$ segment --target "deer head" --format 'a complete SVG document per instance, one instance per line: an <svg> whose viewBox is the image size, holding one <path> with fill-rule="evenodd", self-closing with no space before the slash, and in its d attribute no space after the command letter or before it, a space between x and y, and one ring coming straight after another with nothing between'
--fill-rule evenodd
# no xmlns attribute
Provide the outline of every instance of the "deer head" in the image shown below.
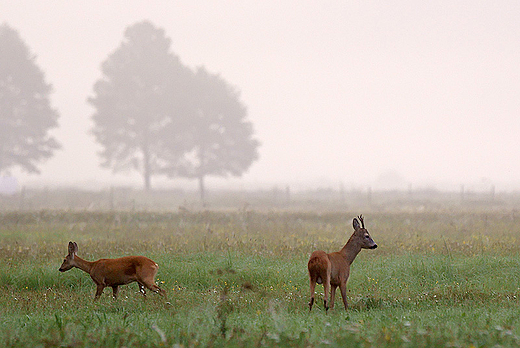
<svg viewBox="0 0 520 348"><path fill-rule="evenodd" d="M60 268L59 269L60 272L64 272L69 270L76 266L74 259L74 258L78 251L78 247L76 243L74 242L69 242L68 247L68 254L65 258Z"/></svg>
<svg viewBox="0 0 520 348"><path fill-rule="evenodd" d="M364 220L362 214L356 218L353 219L353 224L354 232L353 237L355 242L363 248L366 249L373 249L377 248L377 244L374 242L364 224Z"/></svg>

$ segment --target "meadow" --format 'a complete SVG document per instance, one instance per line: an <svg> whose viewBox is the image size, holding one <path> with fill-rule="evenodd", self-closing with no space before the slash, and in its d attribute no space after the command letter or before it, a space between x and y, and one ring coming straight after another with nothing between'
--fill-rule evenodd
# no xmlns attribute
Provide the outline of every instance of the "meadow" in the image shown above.
<svg viewBox="0 0 520 348"><path fill-rule="evenodd" d="M498 209L484 207L381 211L257 210L245 207L225 210L123 211L40 210L34 211L4 211L0 216L0 345L7 347L291 347L513 347L520 345L520 215L514 208ZM335 308L326 313L323 307L323 286L318 286L317 303L309 314L309 289L306 263L312 250L338 251L352 234L352 217L364 213L366 226L380 248L362 251L352 265L348 287L349 311L344 310L338 292ZM169 293L167 299L149 292L146 298L139 294L136 282L122 287L117 302L108 287L98 302L93 302L95 287L88 274L76 269L61 274L58 269L67 251L68 240L78 242L80 256L88 260L129 255L146 255L160 265L157 283Z"/></svg>

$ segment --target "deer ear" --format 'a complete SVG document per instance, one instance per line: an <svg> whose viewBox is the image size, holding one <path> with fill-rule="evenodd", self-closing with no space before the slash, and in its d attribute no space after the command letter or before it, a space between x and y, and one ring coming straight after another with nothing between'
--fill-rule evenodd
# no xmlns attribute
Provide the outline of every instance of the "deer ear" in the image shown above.
<svg viewBox="0 0 520 348"><path fill-rule="evenodd" d="M73 242L70 241L68 245L68 251L69 255L74 253L74 246Z"/></svg>
<svg viewBox="0 0 520 348"><path fill-rule="evenodd" d="M68 247L68 251L69 255L73 255L77 253L78 249L78 247L76 243L74 242L69 242Z"/></svg>
<svg viewBox="0 0 520 348"><path fill-rule="evenodd" d="M358 230L360 227L359 220L358 222L357 218L354 218L353 221L353 226L354 230Z"/></svg>

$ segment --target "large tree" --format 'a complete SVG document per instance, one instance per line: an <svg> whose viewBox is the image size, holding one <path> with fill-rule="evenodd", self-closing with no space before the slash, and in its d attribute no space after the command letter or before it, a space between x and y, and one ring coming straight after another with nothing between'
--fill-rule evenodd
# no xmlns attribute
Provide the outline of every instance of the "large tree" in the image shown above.
<svg viewBox="0 0 520 348"><path fill-rule="evenodd" d="M45 82L44 74L35 63L35 57L30 51L17 32L6 24L1 24L0 29L0 173L17 166L30 173L39 173L38 163L51 157L54 151L60 147L57 141L48 134L49 130L57 126L58 112L50 106L49 97L52 90L52 85Z"/></svg>
<svg viewBox="0 0 520 348"><path fill-rule="evenodd" d="M160 156L164 151L164 130L167 125L170 131L168 136L172 138L179 136L180 132L178 125L180 108L179 104L185 90L184 86L191 73L170 50L171 40L165 36L164 31L153 26L150 22L144 21L129 27L125 32L123 42L102 64L103 77L94 85L94 96L88 99L96 110L93 116L94 124L93 133L103 149L100 154L103 160L102 166L110 168L115 172L123 170L134 169L140 171L143 177L146 190L151 188L151 176L158 174L166 164ZM169 152L170 156L183 153L178 143L177 148Z"/></svg>
<svg viewBox="0 0 520 348"><path fill-rule="evenodd" d="M189 149L180 161L176 161L177 166L166 172L170 176L178 175L198 180L202 201L205 193L204 180L205 176L241 176L258 157L257 149L259 145L259 141L253 137L253 126L247 119L247 109L240 100L239 92L229 84L220 75L208 73L203 67L197 69L191 84L189 97L185 100L187 109L186 116L188 123L186 127L188 131L184 134L183 145Z"/></svg>

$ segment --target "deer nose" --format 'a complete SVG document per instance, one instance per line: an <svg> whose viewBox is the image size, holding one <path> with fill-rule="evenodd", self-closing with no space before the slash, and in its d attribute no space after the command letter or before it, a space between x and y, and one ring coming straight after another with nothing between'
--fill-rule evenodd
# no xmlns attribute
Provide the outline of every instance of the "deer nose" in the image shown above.
<svg viewBox="0 0 520 348"><path fill-rule="evenodd" d="M371 247L369 248L371 249L376 249L378 247L377 244L375 244Z"/></svg>

